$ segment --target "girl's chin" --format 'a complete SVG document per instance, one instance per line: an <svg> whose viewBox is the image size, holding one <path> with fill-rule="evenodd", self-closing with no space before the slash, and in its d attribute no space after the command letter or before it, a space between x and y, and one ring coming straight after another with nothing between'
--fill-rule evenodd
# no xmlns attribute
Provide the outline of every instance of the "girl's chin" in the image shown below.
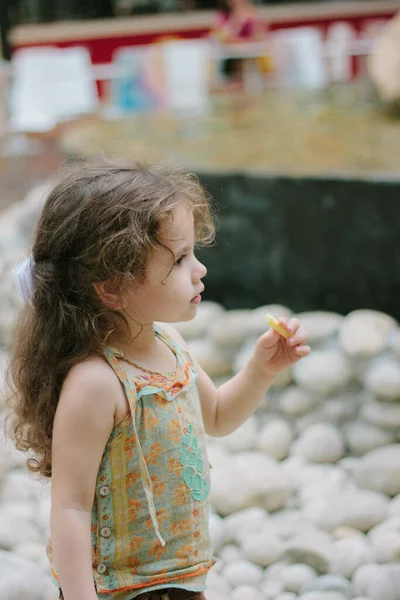
<svg viewBox="0 0 400 600"><path fill-rule="evenodd" d="M187 322L192 320L197 314L198 304L194 304L190 303L189 307L185 312L180 314L175 317L170 316L170 317L162 319L156 319L157 322L175 324L173 323Z"/></svg>
<svg viewBox="0 0 400 600"><path fill-rule="evenodd" d="M192 320L196 315L197 314L198 304L195 304L191 303L188 311L180 318L180 322L186 322Z"/></svg>

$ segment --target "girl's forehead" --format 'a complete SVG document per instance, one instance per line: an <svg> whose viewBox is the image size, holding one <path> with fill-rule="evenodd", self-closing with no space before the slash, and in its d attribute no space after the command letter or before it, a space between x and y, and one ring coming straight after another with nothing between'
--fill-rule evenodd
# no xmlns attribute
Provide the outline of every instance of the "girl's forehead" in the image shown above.
<svg viewBox="0 0 400 600"><path fill-rule="evenodd" d="M179 244L183 242L191 242L194 237L194 219L192 211L183 205L182 207L178 207L173 211L171 220L168 221L161 230L162 239L169 244Z"/></svg>

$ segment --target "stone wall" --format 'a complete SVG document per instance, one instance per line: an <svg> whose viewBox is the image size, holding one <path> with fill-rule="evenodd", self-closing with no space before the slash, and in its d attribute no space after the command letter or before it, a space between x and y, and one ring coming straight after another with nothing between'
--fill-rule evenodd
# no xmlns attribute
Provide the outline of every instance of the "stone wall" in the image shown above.
<svg viewBox="0 0 400 600"><path fill-rule="evenodd" d="M209 576L209 600L400 600L400 327L390 315L359 309L345 316L334 313L312 311L298 315L310 335L313 354L277 378L255 415L232 435L208 441L212 480L210 528L217 561ZM56 591L49 578L45 547L49 529L50 485L28 476L24 466L25 457L13 449L9 441L4 439L0 444L0 599L5 600L56 600ZM193 322L177 325L198 360L218 384L244 366L257 337L265 331L264 313L291 315L291 310L284 306L265 306L254 309L226 310L217 303L203 302ZM0 323L1 362L6 363L11 329L19 307L11 279L11 268L27 251L27 243L40 206L41 190L31 194L24 204L14 207L0 219L0 274L3 288ZM0 396L0 420L5 417L3 392Z"/></svg>
<svg viewBox="0 0 400 600"><path fill-rule="evenodd" d="M214 198L219 212L219 226L216 246L198 253L208 267L207 285L208 297L228 308L254 308L267 302L280 302L292 307L295 311L328 310L344 314L361 307L385 311L400 320L400 252L394 252L400 238L400 221L399 180L356 179L351 177L303 177L255 176L237 173L215 174L201 174L201 181Z"/></svg>

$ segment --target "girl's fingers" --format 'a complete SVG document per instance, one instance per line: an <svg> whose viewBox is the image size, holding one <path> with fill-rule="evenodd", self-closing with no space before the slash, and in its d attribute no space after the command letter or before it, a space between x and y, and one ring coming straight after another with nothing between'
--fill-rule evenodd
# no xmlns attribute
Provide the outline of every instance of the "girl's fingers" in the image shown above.
<svg viewBox="0 0 400 600"><path fill-rule="evenodd" d="M300 322L298 319L294 318L289 321L286 317L281 317L278 321L279 324L284 330L289 332L289 335L285 335L285 332L276 332L271 325L271 327L261 338L261 344L265 349L269 349L285 337L288 345L288 346L293 347L303 346L308 339L308 335L306 331L299 330L300 326Z"/></svg>
<svg viewBox="0 0 400 600"><path fill-rule="evenodd" d="M289 321L286 317L283 317L279 319L279 324L286 328L289 331L293 334L297 332L300 327L300 322L298 319L294 318Z"/></svg>
<svg viewBox="0 0 400 600"><path fill-rule="evenodd" d="M304 344L308 339L308 333L304 331L300 331L288 339L288 344L291 346L296 346Z"/></svg>
<svg viewBox="0 0 400 600"><path fill-rule="evenodd" d="M279 324L286 329L289 329L289 325L288 320L286 317L282 317L277 319Z"/></svg>
<svg viewBox="0 0 400 600"><path fill-rule="evenodd" d="M303 346L297 346L297 347L293 349L297 356L302 357L308 356L311 352L311 350L310 346L305 346L301 345Z"/></svg>
<svg viewBox="0 0 400 600"><path fill-rule="evenodd" d="M273 329L271 327L266 333L262 335L260 339L261 343L264 348L268 349L275 345L279 340L282 336Z"/></svg>

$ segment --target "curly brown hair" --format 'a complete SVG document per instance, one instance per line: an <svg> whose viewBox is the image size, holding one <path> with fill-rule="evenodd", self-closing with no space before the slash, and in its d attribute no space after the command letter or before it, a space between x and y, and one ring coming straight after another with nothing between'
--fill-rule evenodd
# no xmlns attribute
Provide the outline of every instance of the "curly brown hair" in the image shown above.
<svg viewBox="0 0 400 600"><path fill-rule="evenodd" d="M185 203L194 214L196 240L198 244L209 244L214 238L213 216L208 196L196 177L172 167L157 167L101 158L74 163L63 171L48 196L39 222L33 247L34 269L34 290L32 300L22 310L15 334L9 371L11 394L9 400L11 423L10 431L17 448L31 453L27 468L46 477L51 477L51 452L53 423L62 385L70 368L92 355L102 355L105 340L112 328L117 312L106 307L95 292L93 283L114 279L122 287L139 274L145 274L148 255L151 248L160 244L160 229L176 207Z"/></svg>

